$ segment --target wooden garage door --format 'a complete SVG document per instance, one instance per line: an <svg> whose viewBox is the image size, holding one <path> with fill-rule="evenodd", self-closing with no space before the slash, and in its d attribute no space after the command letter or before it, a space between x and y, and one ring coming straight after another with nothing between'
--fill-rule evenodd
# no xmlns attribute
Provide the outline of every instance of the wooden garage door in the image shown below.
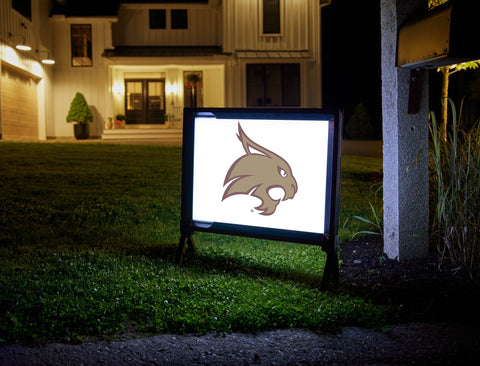
<svg viewBox="0 0 480 366"><path fill-rule="evenodd" d="M1 111L2 133L2 138L7 139L38 139L38 124L37 101L37 86L35 81L27 75L2 65L2 69L0 85L1 91Z"/></svg>

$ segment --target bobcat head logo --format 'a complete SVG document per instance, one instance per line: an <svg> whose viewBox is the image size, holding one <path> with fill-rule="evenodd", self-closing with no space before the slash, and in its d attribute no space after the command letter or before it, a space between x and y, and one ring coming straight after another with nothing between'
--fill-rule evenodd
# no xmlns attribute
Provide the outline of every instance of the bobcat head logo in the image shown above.
<svg viewBox="0 0 480 366"><path fill-rule="evenodd" d="M229 197L239 194L249 195L261 199L261 204L255 208L263 215L272 215L275 211L278 204L283 200L292 199L295 195L297 191L297 183L292 173L291 167L282 157L263 147L251 140L245 133L239 123L237 136L242 144L246 154L242 156L232 164L227 173L224 182L224 186L228 184L223 195L222 201ZM269 195L269 191L274 188L280 188L284 190L284 195L282 199L274 199Z"/></svg>

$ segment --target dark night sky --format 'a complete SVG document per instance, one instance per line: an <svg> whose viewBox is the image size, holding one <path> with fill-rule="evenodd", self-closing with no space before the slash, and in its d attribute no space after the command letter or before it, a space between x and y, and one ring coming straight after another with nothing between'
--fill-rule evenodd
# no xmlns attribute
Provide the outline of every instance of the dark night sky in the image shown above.
<svg viewBox="0 0 480 366"><path fill-rule="evenodd" d="M380 42L380 0L359 1L345 0L332 0L332 4L324 8L322 12L322 25L323 101L324 107L337 109L342 108L345 112L345 122L347 122L356 104L363 103L370 115L376 132L376 138L381 138L381 95Z"/></svg>

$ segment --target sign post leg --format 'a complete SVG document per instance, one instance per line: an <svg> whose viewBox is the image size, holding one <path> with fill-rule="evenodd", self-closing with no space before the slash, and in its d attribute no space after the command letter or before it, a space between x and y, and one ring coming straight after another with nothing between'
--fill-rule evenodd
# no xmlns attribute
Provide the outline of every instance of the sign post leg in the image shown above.
<svg viewBox="0 0 480 366"><path fill-rule="evenodd" d="M194 244L192 238L191 234L182 234L181 237L179 245L177 250L177 254L176 258L177 262L180 266L184 263L183 262L187 249L190 254L196 256L197 252Z"/></svg>
<svg viewBox="0 0 480 366"><path fill-rule="evenodd" d="M322 278L320 290L324 291L328 290L330 281L335 282L333 283L338 283L339 279L339 272L338 255L335 247L327 250L327 257L324 272Z"/></svg>

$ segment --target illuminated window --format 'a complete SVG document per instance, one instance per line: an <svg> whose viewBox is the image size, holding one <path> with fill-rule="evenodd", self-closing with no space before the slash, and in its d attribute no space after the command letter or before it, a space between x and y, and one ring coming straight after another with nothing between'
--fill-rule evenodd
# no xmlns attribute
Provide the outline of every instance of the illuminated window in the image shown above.
<svg viewBox="0 0 480 366"><path fill-rule="evenodd" d="M263 34L277 34L281 33L281 27L280 22L281 24L280 7L280 0L263 0L263 7L262 11L263 15Z"/></svg>
<svg viewBox="0 0 480 366"><path fill-rule="evenodd" d="M251 107L258 106L300 106L301 101L300 94L300 64L249 64L247 67L247 106Z"/></svg>
<svg viewBox="0 0 480 366"><path fill-rule="evenodd" d="M143 104L144 106L143 98L144 100L143 91L143 85L142 81L126 81L126 103L127 111L138 110L143 110Z"/></svg>
<svg viewBox="0 0 480 366"><path fill-rule="evenodd" d="M166 10L164 9L152 9L150 10L149 11L149 23L150 29L166 29Z"/></svg>
<svg viewBox="0 0 480 366"><path fill-rule="evenodd" d="M30 20L32 20L31 6L31 0L12 0L12 8L14 9L21 14L26 18Z"/></svg>
<svg viewBox="0 0 480 366"><path fill-rule="evenodd" d="M92 29L91 25L77 24L71 24L71 44L72 62L72 66L76 67L89 66L93 66L92 55Z"/></svg>
<svg viewBox="0 0 480 366"><path fill-rule="evenodd" d="M181 9L172 9L171 12L171 29L188 29L188 14L187 10Z"/></svg>

